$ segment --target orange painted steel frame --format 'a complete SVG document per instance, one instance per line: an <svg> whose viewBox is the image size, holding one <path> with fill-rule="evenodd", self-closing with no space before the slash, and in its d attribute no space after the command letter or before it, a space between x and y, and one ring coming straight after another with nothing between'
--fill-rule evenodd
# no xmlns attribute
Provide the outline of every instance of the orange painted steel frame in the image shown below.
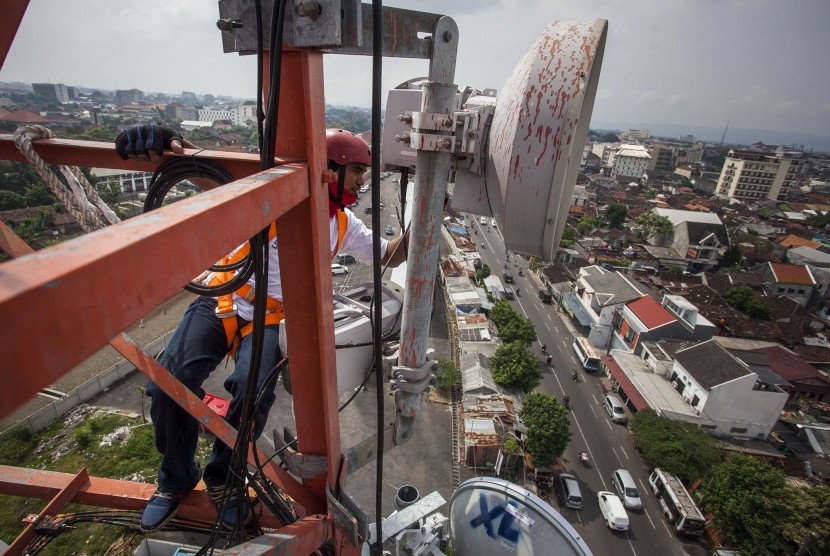
<svg viewBox="0 0 830 556"><path fill-rule="evenodd" d="M310 479L301 485L271 465L265 473L298 501L301 520L278 530L277 534L226 553L276 553L309 554L333 537L337 553L356 553L360 548L343 545L325 508L326 486L338 492L337 474L341 459L336 385L327 198L321 175L325 165L322 53L287 50L283 53L277 155L285 160L304 161L271 169L63 244L0 265L0 314L13 323L0 337L0 349L6 361L0 376L15 387L0 390L0 416L6 415L109 341L222 439L233 439L235 431L209 413L206 406L133 344L118 334L181 288L184 283L276 218L279 222L281 267L288 331L293 339L289 349L299 452L326 456L329 463L326 476ZM49 162L151 171L152 165L118 159L111 145L78 141L48 140L34 144ZM152 492L152 486L92 477L70 500L105 506L140 509ZM0 467L0 492L56 499L55 506L64 500L55 491L74 488L71 475L62 479L49 472ZM5 59L28 2L6 2L7 15L0 24L0 62ZM216 158L237 178L255 173L259 167L254 156L198 153L202 157ZM193 493L180 511L183 518L210 518L214 515L203 493ZM0 137L0 158L21 160L7 135ZM4 244L15 244L4 232Z"/></svg>

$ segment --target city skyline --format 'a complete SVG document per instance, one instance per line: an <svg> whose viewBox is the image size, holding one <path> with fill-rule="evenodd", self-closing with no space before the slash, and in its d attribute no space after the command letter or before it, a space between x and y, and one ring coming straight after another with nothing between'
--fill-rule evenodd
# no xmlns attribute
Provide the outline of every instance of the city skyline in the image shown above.
<svg viewBox="0 0 830 556"><path fill-rule="evenodd" d="M456 19L460 34L455 84L500 88L521 56L547 23L556 20L609 19L609 32L592 122L603 123L707 127L722 130L728 121L731 128L830 137L830 103L823 95L830 87L830 72L823 71L823 53L830 51L830 36L822 29L830 14L830 4L819 0L806 0L790 3L739 0L694 2L645 0L634 5L606 0L592 0L578 4L555 1L484 0L476 3L401 0L388 5L446 14ZM0 81L49 82L112 90L131 88L173 94L184 90L251 99L255 97L255 57L223 54L216 24L218 9L192 0L174 0L158 6L142 0L124 6L98 0L43 0L31 3L0 75ZM333 105L370 106L370 59L361 57L325 56L326 102ZM384 59L384 89L428 71L426 60ZM114 47L89 49L90 37ZM78 31L90 28L97 30L92 36Z"/></svg>

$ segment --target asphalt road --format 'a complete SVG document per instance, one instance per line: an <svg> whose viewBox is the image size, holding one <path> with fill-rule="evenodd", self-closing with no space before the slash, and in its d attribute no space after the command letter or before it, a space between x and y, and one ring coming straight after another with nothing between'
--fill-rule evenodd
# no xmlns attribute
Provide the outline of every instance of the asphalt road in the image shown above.
<svg viewBox="0 0 830 556"><path fill-rule="evenodd" d="M701 543L674 535L664 520L658 503L648 486L647 477L649 470L634 447L632 435L624 425L612 423L601 403L610 383L599 374L589 374L582 369L573 351L574 329L578 334L578 323L567 326L563 320L569 318L557 311L556 306L542 303L537 294L542 284L529 272L527 260L512 254L506 270L504 243L499 231L490 225L483 225L475 218L472 225L479 233L472 236L479 246L483 261L490 266L493 274L500 277L507 269L515 278L513 288L520 294L509 303L534 324L539 339L532 349L538 356L544 375L539 390L561 399L566 395L570 397L572 439L563 456L567 470L578 477L584 501L582 510L566 509L555 498L551 501L585 539L595 554L632 554L636 556L667 555L701 555L709 553ZM639 512L629 511L630 529L626 532L613 532L606 527L596 501L596 492L603 490L614 490L609 477L618 468L628 469L638 484L645 509ZM587 469L578 463L578 453L582 451L589 452L591 464ZM552 357L552 366L548 367L541 349L543 343ZM580 382L573 382L571 375L573 368L579 371ZM521 267L524 276L517 275Z"/></svg>

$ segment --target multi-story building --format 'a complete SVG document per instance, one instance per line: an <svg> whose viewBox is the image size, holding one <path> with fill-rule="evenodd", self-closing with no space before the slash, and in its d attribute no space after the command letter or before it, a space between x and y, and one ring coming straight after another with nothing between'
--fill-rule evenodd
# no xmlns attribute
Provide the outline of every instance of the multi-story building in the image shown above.
<svg viewBox="0 0 830 556"><path fill-rule="evenodd" d="M198 121L203 122L213 122L219 120L228 120L233 121L233 110L223 109L215 109L210 108L206 109L198 109Z"/></svg>
<svg viewBox="0 0 830 556"><path fill-rule="evenodd" d="M65 84L39 83L32 83L33 93L38 94L54 100L63 104L71 102L72 98L70 95L69 89Z"/></svg>
<svg viewBox="0 0 830 556"><path fill-rule="evenodd" d="M619 148L614 156L613 169L613 174L618 181L639 181L646 174L651 157L645 147L641 145L622 144Z"/></svg>
<svg viewBox="0 0 830 556"><path fill-rule="evenodd" d="M636 140L644 141L650 139L651 135L650 130L644 129L640 130L636 129L629 129L621 134L620 138L624 141L638 141Z"/></svg>
<svg viewBox="0 0 830 556"><path fill-rule="evenodd" d="M715 191L717 196L745 200L751 200L763 198L774 200L786 200L791 190L796 189L799 175L804 163L803 152L778 150L773 153L756 150L733 149L728 152Z"/></svg>
<svg viewBox="0 0 830 556"><path fill-rule="evenodd" d="M117 90L115 99L117 104L121 104L138 103L142 101L144 96L143 92L137 89L132 89L128 90Z"/></svg>
<svg viewBox="0 0 830 556"><path fill-rule="evenodd" d="M247 101L244 103L236 107L232 110L233 116L231 119L234 125L241 126L253 126L257 123L256 102L252 101Z"/></svg>
<svg viewBox="0 0 830 556"><path fill-rule="evenodd" d="M178 103L170 103L165 108L165 114L170 117L181 120L196 120L198 117L198 110L195 108Z"/></svg>

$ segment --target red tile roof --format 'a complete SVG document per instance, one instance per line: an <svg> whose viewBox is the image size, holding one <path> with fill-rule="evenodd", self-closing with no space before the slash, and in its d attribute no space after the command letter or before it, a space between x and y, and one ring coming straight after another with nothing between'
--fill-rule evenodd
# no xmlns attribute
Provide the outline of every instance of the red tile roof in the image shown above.
<svg viewBox="0 0 830 556"><path fill-rule="evenodd" d="M753 351L767 354L771 370L787 381L794 381L810 379L816 379L828 382L820 372L801 357L779 346L763 348L752 350Z"/></svg>
<svg viewBox="0 0 830 556"><path fill-rule="evenodd" d="M650 330L675 321L676 319L659 303L650 296L645 296L627 304L627 306L642 323Z"/></svg>
<svg viewBox="0 0 830 556"><path fill-rule="evenodd" d="M0 119L18 123L45 123L50 121L31 111L26 109L22 109L3 115Z"/></svg>
<svg viewBox="0 0 830 556"><path fill-rule="evenodd" d="M797 265L778 263L769 263L776 279L777 283L813 285L815 282L806 266L804 265Z"/></svg>
<svg viewBox="0 0 830 556"><path fill-rule="evenodd" d="M814 249L819 249L823 245L820 243L812 241L793 235L788 235L776 241L782 246L785 247L799 247L803 246L810 247Z"/></svg>

